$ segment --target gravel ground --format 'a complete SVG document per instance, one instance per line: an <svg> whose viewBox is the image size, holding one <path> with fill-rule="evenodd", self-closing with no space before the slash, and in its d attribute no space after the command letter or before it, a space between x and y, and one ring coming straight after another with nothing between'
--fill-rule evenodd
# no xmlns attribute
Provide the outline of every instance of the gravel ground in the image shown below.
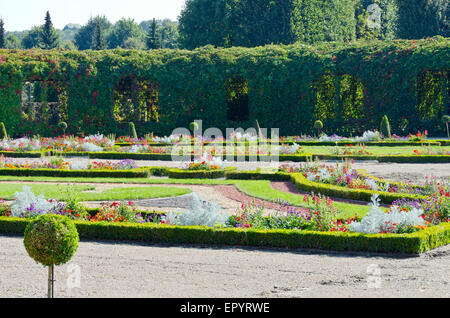
<svg viewBox="0 0 450 318"><path fill-rule="evenodd" d="M131 297L203 297L207 298L218 297L230 298L241 297L345 297L450 297L450 245L416 257L401 257L385 254L340 253L296 250L237 248L203 248L196 246L179 247L159 245L150 246L135 244L83 241L71 262L56 268L56 284L55 293L57 297L112 297L116 298ZM31 260L23 247L22 238L0 236L0 262L2 270L0 274L0 297L46 297L47 269ZM73 278L79 267L80 279L80 288L68 288L70 282L77 282Z"/></svg>
<svg viewBox="0 0 450 318"><path fill-rule="evenodd" d="M339 253L295 250L235 248L203 248L196 246L141 245L132 243L90 242L82 241L72 262L56 269L56 295L60 297L133 297L283 297L450 297L450 245L432 251L417 257L401 257L384 254ZM0 236L0 297L46 297L47 270L30 259L23 247L22 238ZM428 174L446 178L450 178L450 164L380 164L376 162L355 162L356 169L366 169L370 174L392 180L422 182ZM227 190L216 187L189 185L180 185L201 193L206 200L215 199L229 211L234 210L243 198L237 195L234 186ZM69 289L67 283L74 266L80 269L81 287ZM257 167L267 167L267 163L248 163L238 165L239 169L251 170ZM180 163L164 162L144 162L139 165L156 166L161 165L176 166Z"/></svg>
<svg viewBox="0 0 450 318"><path fill-rule="evenodd" d="M397 181L410 181L414 183L423 183L426 179L427 176L433 176L448 180L450 177L450 164L413 164L405 163L401 164L395 163L379 163L375 161L369 161L363 162L355 162L354 167L357 169L365 169L368 173L378 177L382 177L388 180Z"/></svg>
<svg viewBox="0 0 450 318"><path fill-rule="evenodd" d="M411 164L407 163L403 164L393 163L379 163L376 161L356 161L354 165L355 169L366 169L368 173L396 181L406 181L423 182L426 178L427 175L438 176L444 178L450 178L450 164ZM239 170L254 170L257 168L267 168L274 167L273 164L265 162L232 162L225 165L235 167ZM183 166L183 162L161 161L155 161L135 160L136 164L141 167L146 166L160 166L175 167L179 168ZM107 161L105 160L94 160L81 157L65 158L68 162L79 161ZM14 161L29 162L39 161L42 159L32 158L23 159L19 158L15 158ZM117 162L121 160L107 160L113 162ZM328 163L333 163L336 161L328 161Z"/></svg>

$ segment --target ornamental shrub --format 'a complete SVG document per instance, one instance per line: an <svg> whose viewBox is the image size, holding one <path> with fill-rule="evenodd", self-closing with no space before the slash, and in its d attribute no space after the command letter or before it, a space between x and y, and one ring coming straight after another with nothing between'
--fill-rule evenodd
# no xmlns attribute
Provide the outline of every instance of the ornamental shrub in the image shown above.
<svg viewBox="0 0 450 318"><path fill-rule="evenodd" d="M391 130L389 121L387 116L385 114L382 118L380 126L380 130L384 138L391 138Z"/></svg>
<svg viewBox="0 0 450 318"><path fill-rule="evenodd" d="M3 122L1 122L0 125L0 140L2 140L6 138L7 138L7 134L5 126Z"/></svg>
<svg viewBox="0 0 450 318"><path fill-rule="evenodd" d="M442 117L442 121L446 126L448 138L450 139L449 124L450 120L450 116L449 115L445 115Z"/></svg>
<svg viewBox="0 0 450 318"><path fill-rule="evenodd" d="M380 200L378 199L378 195L374 194L372 198L371 208L368 214L359 222L354 222L350 224L350 230L353 232L372 234L383 233L397 233L400 231L416 226L424 226L426 221L421 217L424 211L415 207L408 211L407 212L400 210L398 206L393 206L386 214L380 207Z"/></svg>
<svg viewBox="0 0 450 318"><path fill-rule="evenodd" d="M138 138L135 126L133 122L130 122L129 125L130 132L130 136L135 139L139 139Z"/></svg>
<svg viewBox="0 0 450 318"><path fill-rule="evenodd" d="M222 214L221 207L214 201L205 201L199 196L194 193L192 196L192 200L190 205L188 209L184 212L180 213L172 212L167 213L165 220L166 223L173 225L191 226L196 225L201 225L208 226L212 227L218 225L225 225L228 218L223 212Z"/></svg>
<svg viewBox="0 0 450 318"><path fill-rule="evenodd" d="M324 126L322 122L323 121L318 120L316 122L315 120L314 127L316 130L317 128L317 136L321 135L320 134L321 129L322 130Z"/></svg>
<svg viewBox="0 0 450 318"><path fill-rule="evenodd" d="M66 122L62 121L58 123L58 127L63 130L63 134L65 135L65 132L68 126Z"/></svg>
<svg viewBox="0 0 450 318"><path fill-rule="evenodd" d="M60 265L68 262L73 256L78 248L79 236L76 228L73 222L68 218L64 216L52 214L46 214L38 217L28 224L25 230L24 237L24 245L27 252L31 258L45 266Z"/></svg>
<svg viewBox="0 0 450 318"><path fill-rule="evenodd" d="M195 130L196 132L199 128L199 127L198 123L194 121L195 122L191 122L189 125L189 127L193 134L195 134Z"/></svg>

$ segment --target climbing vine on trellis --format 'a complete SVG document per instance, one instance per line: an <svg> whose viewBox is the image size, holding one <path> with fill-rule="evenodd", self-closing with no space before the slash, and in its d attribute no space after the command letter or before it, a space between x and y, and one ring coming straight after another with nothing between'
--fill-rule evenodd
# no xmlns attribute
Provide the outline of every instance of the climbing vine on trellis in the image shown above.
<svg viewBox="0 0 450 318"><path fill-rule="evenodd" d="M231 96L238 96L248 109L248 119L245 115L238 123L243 129L252 126L257 118L262 128L279 128L282 135L312 134L315 119L324 120L324 130L328 133L338 132L348 134L378 128L382 115L388 115L394 133L411 133L428 128L430 134L441 134L445 132L439 116L449 112L449 85L448 74L450 67L450 38L435 37L418 41L406 40L341 43L324 43L312 46L301 44L247 48L220 49L207 46L193 51L179 50L133 51L122 50L73 52L61 50L46 51L40 50L0 50L0 120L5 123L9 134L16 136L27 134L53 135L61 132L55 127L57 119L64 119L68 124L67 133L76 134L106 133L127 134L129 119L135 119L137 130L142 133L170 134L175 127L187 127L194 119L203 119L203 127L216 127L223 129L236 126L236 121L227 119ZM23 86L27 82L59 83L58 102L65 105L58 109L58 118L41 113L40 120L27 120L22 113ZM243 94L227 91L227 81L238 74L240 81L236 87L245 90ZM115 93L124 78L130 78L134 84L124 85L121 94ZM117 103L121 95L129 104Z"/></svg>

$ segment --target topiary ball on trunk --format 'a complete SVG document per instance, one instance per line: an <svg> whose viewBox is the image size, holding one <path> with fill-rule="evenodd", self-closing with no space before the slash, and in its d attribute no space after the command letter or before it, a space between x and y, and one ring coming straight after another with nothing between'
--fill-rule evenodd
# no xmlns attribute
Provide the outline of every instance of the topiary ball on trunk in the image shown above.
<svg viewBox="0 0 450 318"><path fill-rule="evenodd" d="M79 236L76 228L73 222L68 218L64 216L52 214L46 214L38 217L28 224L25 230L24 237L24 245L27 252L31 258L45 266L60 265L68 262L73 256L78 248Z"/></svg>
<svg viewBox="0 0 450 318"><path fill-rule="evenodd" d="M68 128L68 126L66 122L62 121L58 123L58 127L64 131Z"/></svg>
<svg viewBox="0 0 450 318"><path fill-rule="evenodd" d="M314 124L314 128L317 129L321 130L321 128L322 130L324 126L322 122L323 121L318 120L316 120Z"/></svg>
<svg viewBox="0 0 450 318"><path fill-rule="evenodd" d="M194 121L195 122L191 122L189 125L190 130L194 133L195 131L199 129L199 127L198 123Z"/></svg>

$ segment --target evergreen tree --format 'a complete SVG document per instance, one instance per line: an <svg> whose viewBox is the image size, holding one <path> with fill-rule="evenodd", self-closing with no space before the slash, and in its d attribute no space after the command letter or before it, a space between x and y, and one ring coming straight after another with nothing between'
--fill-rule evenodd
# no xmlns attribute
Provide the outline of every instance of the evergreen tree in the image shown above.
<svg viewBox="0 0 450 318"><path fill-rule="evenodd" d="M106 43L103 32L102 31L101 24L97 22L96 22L94 27L94 31L92 41L91 49L96 50L101 50L106 49L107 46Z"/></svg>
<svg viewBox="0 0 450 318"><path fill-rule="evenodd" d="M54 28L51 19L49 11L47 11L45 19L45 23L43 26L40 38L40 47L44 49L53 49L57 47L59 43L59 35L55 29Z"/></svg>
<svg viewBox="0 0 450 318"><path fill-rule="evenodd" d="M3 19L0 19L0 49L5 48L6 44L6 38L5 34L4 23Z"/></svg>
<svg viewBox="0 0 450 318"><path fill-rule="evenodd" d="M160 38L157 32L157 26L156 19L154 18L147 34L147 45L148 49L157 49L161 48L161 43Z"/></svg>
<svg viewBox="0 0 450 318"><path fill-rule="evenodd" d="M96 16L89 19L88 23L80 28L75 35L74 40L75 45L77 46L79 50L83 50L92 49L95 27L98 23L102 32L102 35L105 40L105 46L108 47L107 38L112 29L112 25L110 21L104 16Z"/></svg>

